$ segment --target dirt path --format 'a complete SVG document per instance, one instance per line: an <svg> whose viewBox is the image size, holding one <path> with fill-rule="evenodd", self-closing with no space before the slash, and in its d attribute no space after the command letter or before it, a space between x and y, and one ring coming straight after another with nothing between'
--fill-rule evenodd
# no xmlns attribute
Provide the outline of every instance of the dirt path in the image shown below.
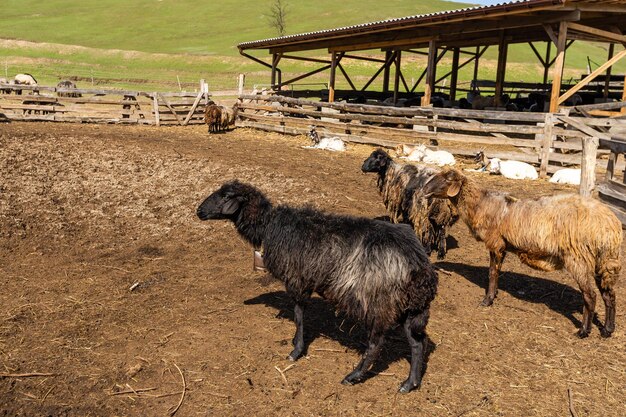
<svg viewBox="0 0 626 417"><path fill-rule="evenodd" d="M612 339L601 340L596 326L589 338L580 341L573 335L581 317L581 296L566 273L540 273L523 266L511 255L505 263L499 296L491 309L478 307L486 282L488 255L483 246L472 239L462 223L453 227L449 256L440 265L454 274L441 276L439 294L432 308L429 329L431 348L422 390L399 396L396 389L408 373L408 350L402 334L393 331L370 380L350 388L338 384L357 362L366 340L361 325L339 315L321 299L314 299L304 318L309 354L284 372L294 331L292 305L278 282L251 270L251 250L226 222L201 222L194 217L197 204L225 180L236 178L259 185L274 202L309 203L329 211L374 216L386 214L375 188L375 176L360 173L360 165L373 148L359 146L341 154L300 148L306 140L242 129L210 138L203 128L165 128L29 123L0 124L0 416L139 416L166 415L180 403L184 375L185 396L176 415L337 416L568 416L568 388L573 392L573 405L579 416L626 416L625 280L618 283L618 328ZM525 196L574 190L540 181L531 184L484 176L485 184ZM20 376L31 372L51 375ZM600 321L604 312L599 300Z"/></svg>

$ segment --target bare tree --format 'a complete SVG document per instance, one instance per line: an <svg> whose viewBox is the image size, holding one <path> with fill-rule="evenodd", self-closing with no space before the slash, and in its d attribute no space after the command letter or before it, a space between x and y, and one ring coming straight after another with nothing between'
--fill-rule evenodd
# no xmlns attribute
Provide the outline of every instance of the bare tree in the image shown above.
<svg viewBox="0 0 626 417"><path fill-rule="evenodd" d="M270 8L270 12L268 16L269 20L269 25L277 31L279 36L284 36L286 32L287 3L282 0L274 0Z"/></svg>

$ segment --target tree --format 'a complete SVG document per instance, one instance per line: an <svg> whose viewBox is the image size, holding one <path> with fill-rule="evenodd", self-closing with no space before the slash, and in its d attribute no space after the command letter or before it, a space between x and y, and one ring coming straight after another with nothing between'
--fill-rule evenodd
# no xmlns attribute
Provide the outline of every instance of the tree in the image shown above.
<svg viewBox="0 0 626 417"><path fill-rule="evenodd" d="M287 8L287 4L281 0L274 0L271 6L269 15L268 15L270 27L275 28L279 36L284 36L286 32L286 24Z"/></svg>

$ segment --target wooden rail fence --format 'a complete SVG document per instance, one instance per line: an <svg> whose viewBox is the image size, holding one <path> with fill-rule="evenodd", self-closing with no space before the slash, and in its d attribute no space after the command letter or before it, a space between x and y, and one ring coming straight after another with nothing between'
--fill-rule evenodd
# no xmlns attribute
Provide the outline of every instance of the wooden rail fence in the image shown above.
<svg viewBox="0 0 626 417"><path fill-rule="evenodd" d="M209 99L207 84L201 81L199 92L147 92L116 90L86 89L72 89L52 87L0 84L0 118L25 121L48 121L137 124L158 125L186 125L203 123L204 108Z"/></svg>
<svg viewBox="0 0 626 417"><path fill-rule="evenodd" d="M402 108L361 104L333 103L303 100L275 95L240 95L238 127L250 127L290 134L305 134L313 127L320 128L333 135L350 142L392 147L400 143L424 143L443 146L454 145L453 153L468 156L483 148L487 156L518 160L538 165L542 176L568 165L580 165L584 139L590 137L606 139L611 138L608 130L616 126L626 126L626 120L588 117L575 110L559 113L535 113L494 110L471 110L427 107ZM608 160L600 158L597 163L605 168ZM626 107L624 103L613 103L614 108ZM600 149L598 154L606 156L608 151ZM592 110L588 107L582 110L588 112Z"/></svg>

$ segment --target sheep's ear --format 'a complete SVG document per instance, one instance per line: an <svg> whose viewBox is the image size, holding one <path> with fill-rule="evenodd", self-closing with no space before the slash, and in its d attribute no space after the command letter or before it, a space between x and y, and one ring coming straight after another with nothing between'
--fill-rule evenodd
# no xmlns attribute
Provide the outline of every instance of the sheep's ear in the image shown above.
<svg viewBox="0 0 626 417"><path fill-rule="evenodd" d="M451 183L447 190L447 193L448 197L453 197L457 195L460 191L461 185L460 181L455 181Z"/></svg>
<svg viewBox="0 0 626 417"><path fill-rule="evenodd" d="M239 201L235 198L231 198L224 204L221 211L223 215L231 215L235 213L239 209L240 205Z"/></svg>

